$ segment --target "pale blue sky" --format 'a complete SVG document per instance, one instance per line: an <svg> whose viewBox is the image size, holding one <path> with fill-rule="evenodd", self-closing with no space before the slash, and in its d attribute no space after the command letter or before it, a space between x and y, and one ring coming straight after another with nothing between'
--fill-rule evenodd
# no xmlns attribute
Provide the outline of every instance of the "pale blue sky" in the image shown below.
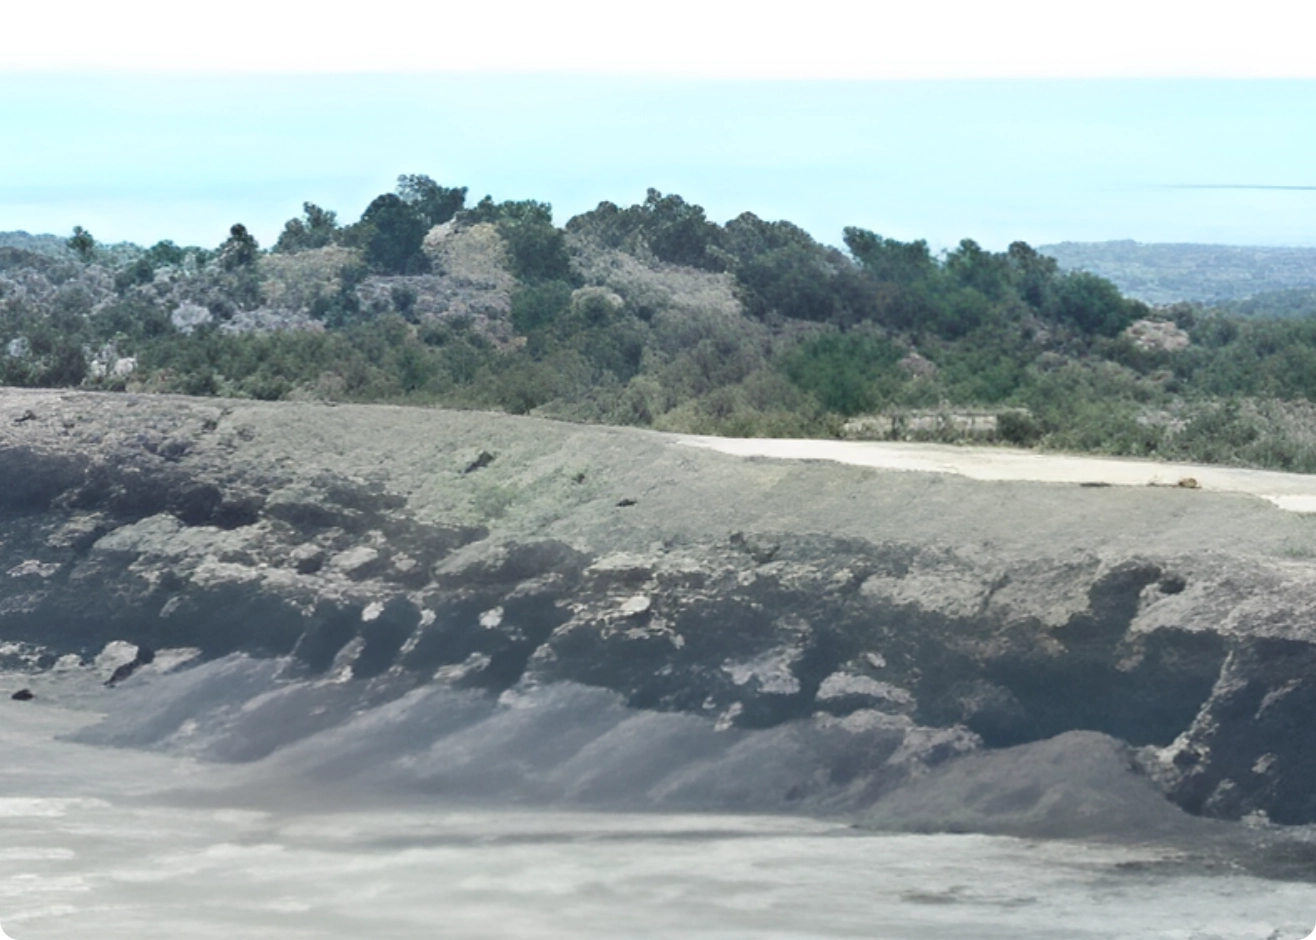
<svg viewBox="0 0 1316 940"><path fill-rule="evenodd" d="M855 224L900 238L925 237L944 247L967 235L996 248L1018 238L1039 242L1114 239L1316 245L1316 189L1215 189L1210 186L1316 187L1316 80L1189 79L857 81L753 81L566 75L139 75L0 72L0 229L64 233L81 223L102 239L217 244L233 222L245 222L266 245L307 199L354 220L374 195L392 189L397 173L425 172L444 184L470 186L471 197L536 198L552 202L559 222L606 199L625 205L642 199L647 186L680 193L722 222L744 210L800 223L823 241L839 245L842 225Z"/></svg>

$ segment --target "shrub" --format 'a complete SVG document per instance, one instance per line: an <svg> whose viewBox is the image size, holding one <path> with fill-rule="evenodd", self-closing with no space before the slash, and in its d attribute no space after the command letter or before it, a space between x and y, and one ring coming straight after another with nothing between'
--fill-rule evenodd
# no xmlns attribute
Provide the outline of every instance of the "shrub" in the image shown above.
<svg viewBox="0 0 1316 940"><path fill-rule="evenodd" d="M873 410L890 397L901 380L896 366L904 352L884 337L869 335L829 333L803 343L784 358L783 367L789 380L802 390L812 393L826 410L847 416Z"/></svg>
<svg viewBox="0 0 1316 940"><path fill-rule="evenodd" d="M548 328L570 308L572 299L572 286L564 281L550 281L541 284L519 288L512 295L511 317L514 329L520 334L524 335Z"/></svg>

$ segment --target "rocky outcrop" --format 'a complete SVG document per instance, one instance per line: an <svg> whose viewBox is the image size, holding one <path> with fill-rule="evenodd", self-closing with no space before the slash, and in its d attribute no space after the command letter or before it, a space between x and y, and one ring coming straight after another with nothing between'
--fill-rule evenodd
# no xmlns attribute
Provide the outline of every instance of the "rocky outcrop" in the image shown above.
<svg viewBox="0 0 1316 940"><path fill-rule="evenodd" d="M307 736L352 728L362 709L441 694L471 720L545 701L589 718L610 770L555 777L560 793L613 793L643 784L661 806L857 808L966 755L1058 739L1039 767L1112 738L1135 750L1114 757L1190 812L1229 819L1264 813L1277 822L1314 822L1316 650L1306 521L1256 500L1188 491L964 482L927 475L732 458L684 447L660 435L476 414L8 391L0 399L0 658L42 697L41 676L91 662L108 644L126 640L132 653L101 662L116 695L133 693L186 660L190 707L141 708L99 733L106 742L178 747L230 761L264 758ZM697 762L643 772L637 727L684 742L685 751L760 780L732 793ZM183 744L202 707L222 716L223 735ZM606 696L585 712L548 690L586 687ZM453 780L434 753L409 765L418 778ZM262 667L206 667L238 654ZM199 694L221 672L228 692ZM953 773L937 786L958 794Z"/></svg>

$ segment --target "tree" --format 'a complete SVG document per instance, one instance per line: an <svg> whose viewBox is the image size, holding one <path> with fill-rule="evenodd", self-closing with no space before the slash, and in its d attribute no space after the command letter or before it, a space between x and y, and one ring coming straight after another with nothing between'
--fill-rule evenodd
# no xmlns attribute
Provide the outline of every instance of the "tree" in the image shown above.
<svg viewBox="0 0 1316 940"><path fill-rule="evenodd" d="M722 270L722 264L710 250L719 244L722 229L716 224L708 222L703 207L685 202L683 198L674 194L665 196L653 187L647 190L645 203L640 207L643 233L650 249L658 259L671 263L713 270Z"/></svg>
<svg viewBox="0 0 1316 940"><path fill-rule="evenodd" d="M74 227L72 236L66 242L67 246L76 253L82 262L89 262L93 259L96 243L91 233L79 225Z"/></svg>
<svg viewBox="0 0 1316 940"><path fill-rule="evenodd" d="M84 352L81 346L74 337L63 335L56 339L47 364L39 377L38 384L45 386L75 386L81 384L87 376L88 369Z"/></svg>
<svg viewBox="0 0 1316 940"><path fill-rule="evenodd" d="M869 231L853 227L845 227L843 236L846 246L865 272L879 281L895 283L901 286L925 282L933 278L938 269L926 241L921 240L905 243L877 235Z"/></svg>
<svg viewBox="0 0 1316 940"><path fill-rule="evenodd" d="M1016 288L1023 300L1036 310L1040 310L1047 304L1058 270L1058 264L1055 259L1042 255L1025 242L1017 241L1011 244L1007 251L1007 258Z"/></svg>
<svg viewBox="0 0 1316 940"><path fill-rule="evenodd" d="M287 222L274 247L274 251L284 253L293 253L328 246L336 241L340 231L335 212L324 209L310 202L304 202L303 207L304 218L294 218Z"/></svg>
<svg viewBox="0 0 1316 940"><path fill-rule="evenodd" d="M382 194L370 203L356 227L356 238L363 249L368 263L372 269L384 274L411 274L424 272L428 267L428 260L420 248L430 227L419 211L396 194Z"/></svg>
<svg viewBox="0 0 1316 940"><path fill-rule="evenodd" d="M788 318L821 321L833 321L838 313L838 299L831 289L835 274L820 252L798 245L788 245L751 257L736 267L738 292L749 314L760 317L775 312Z"/></svg>
<svg viewBox="0 0 1316 940"><path fill-rule="evenodd" d="M513 272L522 281L529 284L542 284L553 281L572 282L574 278L563 232L553 225L551 204L530 200L504 202L498 206L497 228L506 245Z"/></svg>
<svg viewBox="0 0 1316 940"><path fill-rule="evenodd" d="M231 226L229 238L220 246L219 253L222 267L226 270L231 271L253 267L259 252L259 244L242 223Z"/></svg>
<svg viewBox="0 0 1316 940"><path fill-rule="evenodd" d="M183 265L187 252L170 240L162 240L144 252L129 265L118 272L115 276L115 285L118 290L125 291L136 285L150 283L155 276L155 272L162 267Z"/></svg>
<svg viewBox="0 0 1316 940"><path fill-rule="evenodd" d="M792 247L815 249L821 247L806 231L787 221L767 222L750 212L745 212L722 227L721 252L729 256L731 265L746 261L771 251Z"/></svg>
<svg viewBox="0 0 1316 940"><path fill-rule="evenodd" d="M1096 275L1086 272L1071 272L1058 279L1053 304L1054 316L1075 326L1086 333L1114 337L1147 311L1145 305L1125 299L1113 283Z"/></svg>
<svg viewBox="0 0 1316 940"><path fill-rule="evenodd" d="M615 249L622 248L625 241L634 231L634 226L628 215L615 204L609 201L603 201L594 209L576 216L569 220L564 227L567 232L588 237L602 245Z"/></svg>
<svg viewBox="0 0 1316 940"><path fill-rule="evenodd" d="M463 209L467 192L467 187L449 188L439 185L426 175L415 174L409 175L405 174L398 177L397 194L417 211L430 227L444 223L452 219Z"/></svg>
<svg viewBox="0 0 1316 940"><path fill-rule="evenodd" d="M688 203L677 194L665 195L653 188L649 188L644 203L623 210L609 202L600 203L598 208L568 221L567 230L587 235L602 244L634 253L645 249L660 261L716 271L723 271L725 257L720 250L723 239L723 229L715 223L709 222L702 207Z"/></svg>
<svg viewBox="0 0 1316 940"><path fill-rule="evenodd" d="M991 300L1000 300L1005 294L1011 283L1011 273L1007 256L984 250L975 240L965 238L961 241L956 249L946 256L944 267L947 274L961 287L974 289Z"/></svg>
<svg viewBox="0 0 1316 940"><path fill-rule="evenodd" d="M469 209L463 209L456 216L458 223L471 226L484 223L496 223L500 218L500 206L496 204L490 195L486 195L474 206Z"/></svg>

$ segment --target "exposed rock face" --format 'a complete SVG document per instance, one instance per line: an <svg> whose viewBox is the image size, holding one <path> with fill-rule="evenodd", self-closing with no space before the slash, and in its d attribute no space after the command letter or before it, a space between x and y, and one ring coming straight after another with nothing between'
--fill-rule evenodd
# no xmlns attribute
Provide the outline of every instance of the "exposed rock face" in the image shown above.
<svg viewBox="0 0 1316 940"><path fill-rule="evenodd" d="M1189 335L1172 321L1164 320L1142 319L1135 322L1125 329L1123 336L1139 349L1160 352L1176 352L1187 348L1192 344Z"/></svg>
<svg viewBox="0 0 1316 940"><path fill-rule="evenodd" d="M35 675L71 654L88 661L114 641L102 664L119 695L195 651L195 664L239 653L272 663L251 686L243 743L211 747L206 756L248 760L349 719L357 707L445 689L481 701L532 702L539 689L595 687L616 697L592 713L619 750L613 784L643 764L629 737L645 714L683 715L680 734L744 763L758 796L729 795L691 766L651 791L672 805L856 807L954 758L1078 732L1101 732L1137 748L1148 779L1190 812L1233 819L1260 811L1281 822L1315 822L1316 724L1313 564L1290 556L1309 538L1309 522L1255 500L1186 491L971 483L924 475L731 458L683 447L659 435L473 414L52 393L0 392L0 656ZM306 707L272 724L253 703L283 677L312 681ZM155 724L104 735L120 743L174 743L189 716L165 711ZM764 761L771 740L790 760ZM1083 752L1081 735L1054 752ZM677 734L666 723L644 733Z"/></svg>

